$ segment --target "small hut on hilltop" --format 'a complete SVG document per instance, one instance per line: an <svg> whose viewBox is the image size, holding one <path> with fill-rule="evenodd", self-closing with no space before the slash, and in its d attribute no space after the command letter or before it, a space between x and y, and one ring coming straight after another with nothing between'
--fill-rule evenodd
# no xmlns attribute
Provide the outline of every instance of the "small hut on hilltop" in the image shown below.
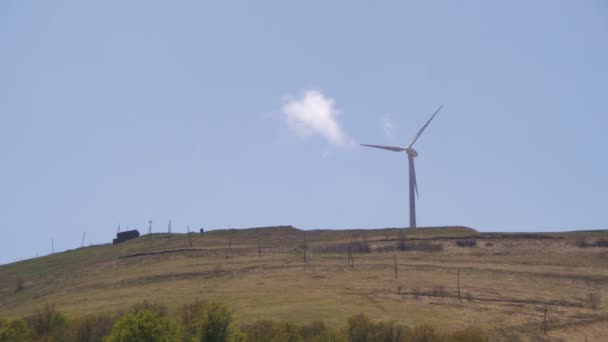
<svg viewBox="0 0 608 342"><path fill-rule="evenodd" d="M115 245L128 240L136 238L140 236L139 232L136 230L128 230L130 231L126 231L117 233L116 239L113 239L113 245Z"/></svg>

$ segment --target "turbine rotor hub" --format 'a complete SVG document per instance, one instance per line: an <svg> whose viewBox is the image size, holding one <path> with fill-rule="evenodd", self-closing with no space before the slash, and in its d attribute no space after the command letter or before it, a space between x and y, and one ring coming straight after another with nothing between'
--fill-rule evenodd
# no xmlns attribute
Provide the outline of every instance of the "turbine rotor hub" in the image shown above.
<svg viewBox="0 0 608 342"><path fill-rule="evenodd" d="M406 148L406 153L410 156L415 157L419 156L418 155L417 151L412 148Z"/></svg>

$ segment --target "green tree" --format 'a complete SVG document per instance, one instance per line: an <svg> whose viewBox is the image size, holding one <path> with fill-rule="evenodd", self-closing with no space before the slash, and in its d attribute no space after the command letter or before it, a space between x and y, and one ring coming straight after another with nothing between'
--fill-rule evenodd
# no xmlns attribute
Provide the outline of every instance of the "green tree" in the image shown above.
<svg viewBox="0 0 608 342"><path fill-rule="evenodd" d="M336 342L341 340L336 332L327 326L324 322L320 320L316 320L306 325L302 326L300 331L304 341L311 342Z"/></svg>
<svg viewBox="0 0 608 342"><path fill-rule="evenodd" d="M278 334L278 330L276 325L273 321L267 320L259 320L252 323L243 326L242 330L245 335L248 342L266 342L274 340Z"/></svg>
<svg viewBox="0 0 608 342"><path fill-rule="evenodd" d="M408 327L399 325L394 322L391 321L387 322L379 322L374 325L372 332L371 340L374 341L399 342L406 342L410 341L411 335L411 331Z"/></svg>
<svg viewBox="0 0 608 342"><path fill-rule="evenodd" d="M275 338L276 341L287 342L298 342L303 340L300 334L300 330L298 326L294 323L290 321L282 321L278 324L277 331L277 335Z"/></svg>
<svg viewBox="0 0 608 342"><path fill-rule="evenodd" d="M372 337L373 323L366 315L362 314L357 314L350 317L347 322L347 337L349 342L365 342L372 341Z"/></svg>
<svg viewBox="0 0 608 342"><path fill-rule="evenodd" d="M161 317L157 314L146 310L140 310L135 313L127 313L120 318L116 323L111 333L105 340L107 342L155 342L176 341L177 329L174 323L167 318Z"/></svg>
<svg viewBox="0 0 608 342"><path fill-rule="evenodd" d="M34 338L46 341L64 341L68 340L70 323L67 317L63 314L55 309L55 306L47 303L43 309L39 309L30 322Z"/></svg>
<svg viewBox="0 0 608 342"><path fill-rule="evenodd" d="M375 341L398 342L403 342L410 341L412 334L411 330L407 327L399 325L394 322L383 322L373 323L366 315L358 314L349 318L347 324L346 335L348 342L368 342Z"/></svg>
<svg viewBox="0 0 608 342"><path fill-rule="evenodd" d="M195 303L183 306L182 317L181 321L184 341L219 342L230 341L233 334L232 323L232 311L226 306L219 303L210 303L202 302L197 300Z"/></svg>
<svg viewBox="0 0 608 342"><path fill-rule="evenodd" d="M25 321L21 320L15 320L3 326L0 324L0 342L17 342L26 341L30 335Z"/></svg>
<svg viewBox="0 0 608 342"><path fill-rule="evenodd" d="M71 328L73 340L79 342L102 342L104 337L108 336L111 332L114 325L115 318L116 317L104 314L100 314L96 315L87 315L79 317L72 321Z"/></svg>
<svg viewBox="0 0 608 342"><path fill-rule="evenodd" d="M413 327L411 334L412 334L411 341L414 342L440 342L444 341L436 332L432 326L425 324Z"/></svg>

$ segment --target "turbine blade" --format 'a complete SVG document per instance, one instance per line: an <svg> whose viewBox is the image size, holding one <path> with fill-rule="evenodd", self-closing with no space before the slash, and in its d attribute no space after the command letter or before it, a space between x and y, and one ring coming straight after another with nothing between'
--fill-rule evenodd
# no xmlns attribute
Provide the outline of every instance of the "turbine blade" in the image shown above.
<svg viewBox="0 0 608 342"><path fill-rule="evenodd" d="M406 151L406 149L401 147L389 146L377 145L373 145L361 144L361 146L376 148L383 149L395 152L401 152Z"/></svg>
<svg viewBox="0 0 608 342"><path fill-rule="evenodd" d="M408 147L410 149L419 138L430 123L441 109L442 109L443 105L441 105L434 113L421 129L419 131L416 135L413 140Z"/></svg>

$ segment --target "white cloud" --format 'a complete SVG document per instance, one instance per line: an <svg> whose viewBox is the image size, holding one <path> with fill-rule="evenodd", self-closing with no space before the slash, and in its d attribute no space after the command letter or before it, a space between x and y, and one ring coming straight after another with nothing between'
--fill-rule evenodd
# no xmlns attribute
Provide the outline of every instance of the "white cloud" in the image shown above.
<svg viewBox="0 0 608 342"><path fill-rule="evenodd" d="M385 114L383 118L383 129L385 133L388 138L392 139L394 138L393 131L395 126L392 119L390 112L389 114Z"/></svg>
<svg viewBox="0 0 608 342"><path fill-rule="evenodd" d="M298 98L288 98L283 102L282 110L289 128L297 134L303 136L309 136L318 135L327 139L331 144L338 145L347 145L352 144L352 140L341 127L338 121L339 111L336 107L334 100L317 90L307 90Z"/></svg>

